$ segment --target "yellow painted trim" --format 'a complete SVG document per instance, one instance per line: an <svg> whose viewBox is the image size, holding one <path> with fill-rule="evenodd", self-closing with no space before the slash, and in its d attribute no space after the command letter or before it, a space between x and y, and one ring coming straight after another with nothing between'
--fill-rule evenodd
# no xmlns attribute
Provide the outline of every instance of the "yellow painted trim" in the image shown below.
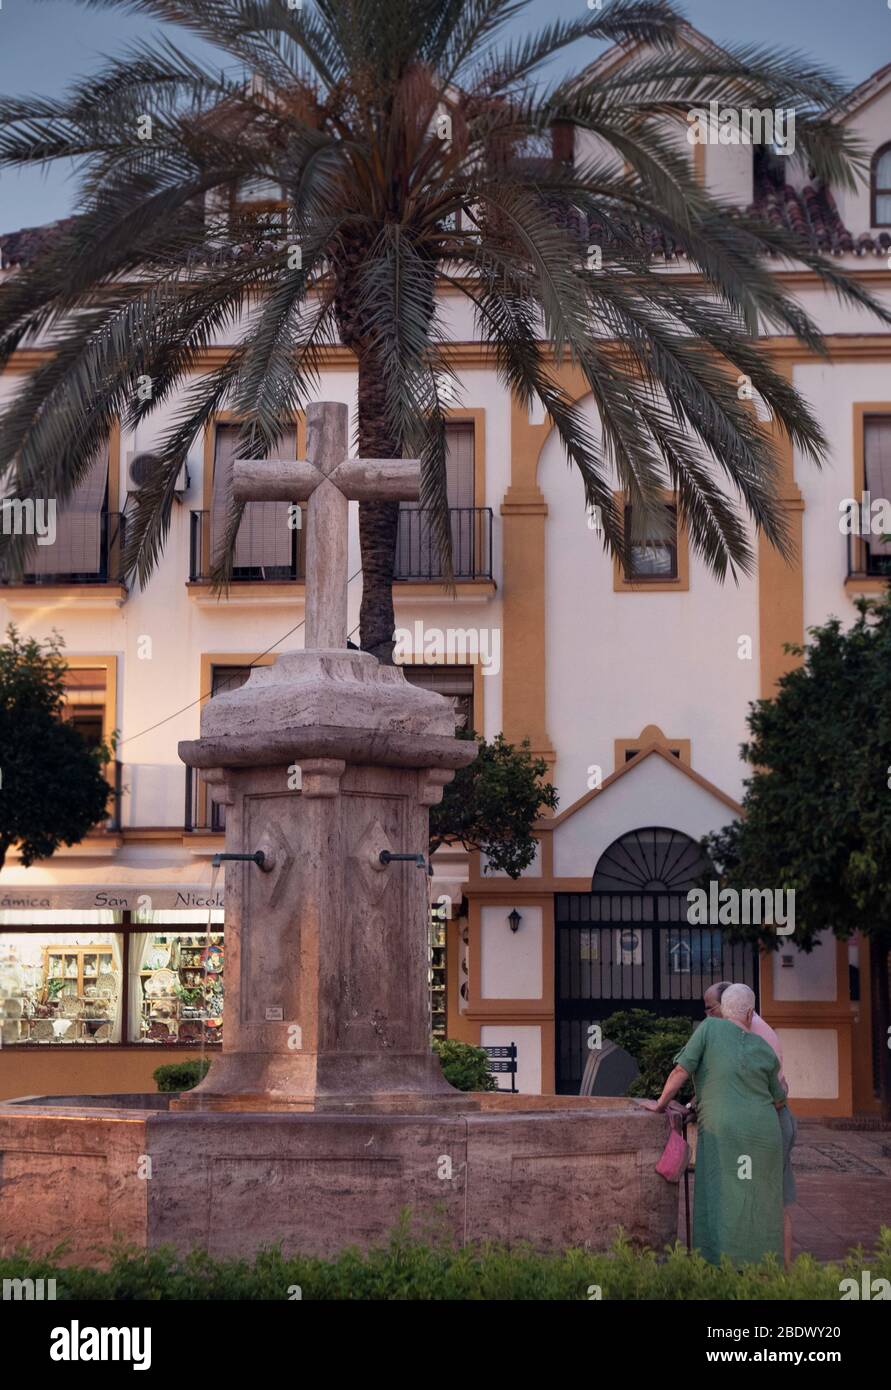
<svg viewBox="0 0 891 1390"><path fill-rule="evenodd" d="M231 586L227 594L220 594L216 597L223 603L234 597L252 597L268 599L286 597L299 602L305 598L305 580L300 580L286 581L238 581ZM186 591L198 602L213 596L213 584L210 580L186 581Z"/></svg>
<svg viewBox="0 0 891 1390"><path fill-rule="evenodd" d="M568 819L594 798L601 796L620 778L628 774L650 756L660 757L673 768L721 801L733 811L736 816L742 813L742 806L714 784L693 769L667 752L664 747L654 743L640 751L637 756L621 766L603 781L601 787L587 792L570 806L547 822L548 828L553 828Z"/></svg>
<svg viewBox="0 0 891 1390"><path fill-rule="evenodd" d="M506 1016L515 1020L533 1021L540 1018L554 1018L554 913L553 894L542 891L536 880L534 887L528 887L530 880L518 880L505 884L503 879L491 894L486 895L485 905L480 894L468 892L469 915L468 919L470 960L468 1009L464 1015L474 1020L497 1022ZM490 999L482 995L481 944L481 908L502 905L505 909L505 936L511 935L506 919L510 908L539 907L542 913L542 992L539 997L526 999Z"/></svg>
<svg viewBox="0 0 891 1390"><path fill-rule="evenodd" d="M690 739L675 739L666 737L657 725L647 725L636 739L614 739L614 766L617 771L626 764L628 751L635 748L639 752L653 744L660 747L673 756L671 749L678 749L680 759L675 759L688 767L692 767L692 748Z"/></svg>
<svg viewBox="0 0 891 1390"><path fill-rule="evenodd" d="M828 334L823 341L829 361L891 361L891 334ZM489 344L470 341L443 344L441 351L452 367L480 368L497 366L496 355ZM776 359L805 363L825 363L827 357L819 355L793 337L765 335L757 340L759 346ZM5 365L4 372L27 373L53 359L54 353L48 349L25 349L14 354ZM325 370L356 372L356 358L349 349L335 345L320 349L320 364ZM228 363L234 348L222 346L207 349L195 354L193 362L195 373L216 370ZM815 272L781 272L773 276L777 283L793 289L822 284ZM866 271L853 269L848 272L858 283L876 282L891 288L891 270ZM702 283L702 277L676 272L667 274L666 278L679 285ZM541 348L542 361L556 366L556 358L551 344L542 343ZM557 369L561 374L571 370L559 365ZM604 350L610 346L608 339L603 341ZM615 350L621 350L622 344L614 343Z"/></svg>
<svg viewBox="0 0 891 1390"><path fill-rule="evenodd" d="M17 584L4 585L0 590L0 597L13 600L16 607L30 606L37 610L66 601L76 601L81 608L89 607L89 599L93 599L95 606L106 607L108 600L114 600L117 607L129 596L126 586L115 582L93 584L78 584L74 583L49 585ZM34 603L28 606L22 600L33 596ZM96 598L103 598L106 602L95 605Z"/></svg>
<svg viewBox="0 0 891 1390"><path fill-rule="evenodd" d="M676 540L677 546L677 578L648 581L644 579L628 580L618 556L613 555L613 592L638 594L649 593L673 593L689 591L690 585L689 540L687 528L678 511ZM630 500L624 491L614 491L613 496L622 525L624 521L624 508ZM663 490L661 495L664 502L677 505L677 495L669 490Z"/></svg>
<svg viewBox="0 0 891 1390"><path fill-rule="evenodd" d="M464 599L468 600L493 598L497 591L497 586L493 580L459 580L451 590L445 585L435 581L404 580L395 580L393 588L394 602L405 601L415 598L433 598L447 600Z"/></svg>

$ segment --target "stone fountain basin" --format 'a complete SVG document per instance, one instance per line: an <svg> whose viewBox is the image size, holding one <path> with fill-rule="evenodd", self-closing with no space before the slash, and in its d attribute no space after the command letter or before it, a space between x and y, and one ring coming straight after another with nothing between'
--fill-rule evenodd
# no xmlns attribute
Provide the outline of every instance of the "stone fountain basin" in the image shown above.
<svg viewBox="0 0 891 1390"><path fill-rule="evenodd" d="M660 1249L676 1237L677 1188L654 1172L666 1138L665 1120L626 1099L474 1094L478 1108L425 1115L170 1111L171 1095L24 1097L0 1103L0 1252L7 1254L24 1246L43 1256L67 1240L66 1263L107 1264L107 1248L117 1239L147 1250L169 1243L184 1253L199 1246L217 1257L247 1257L278 1243L285 1253L331 1257L350 1245L365 1249L385 1242L407 1208L420 1238L462 1244L486 1240L558 1251L571 1246L607 1249L621 1227L631 1239Z"/></svg>

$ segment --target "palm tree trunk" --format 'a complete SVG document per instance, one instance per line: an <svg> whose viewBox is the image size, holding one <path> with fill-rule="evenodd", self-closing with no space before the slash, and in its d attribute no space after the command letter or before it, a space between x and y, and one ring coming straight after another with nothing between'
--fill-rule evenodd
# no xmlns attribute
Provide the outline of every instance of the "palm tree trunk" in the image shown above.
<svg viewBox="0 0 891 1390"><path fill-rule="evenodd" d="M360 546L363 571L363 588L360 612L360 646L386 664L392 664L395 620L392 591L400 503L360 503ZM358 440L360 457L386 459L402 457L402 443L393 437L387 427L381 374L377 370L372 352L359 354L358 369Z"/></svg>

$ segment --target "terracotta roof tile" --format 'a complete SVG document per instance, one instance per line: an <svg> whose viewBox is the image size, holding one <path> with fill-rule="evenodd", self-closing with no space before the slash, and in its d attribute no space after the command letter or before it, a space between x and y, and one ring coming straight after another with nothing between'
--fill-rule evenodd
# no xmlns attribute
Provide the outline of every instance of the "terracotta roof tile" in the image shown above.
<svg viewBox="0 0 891 1390"><path fill-rule="evenodd" d="M26 266L42 254L56 237L73 223L74 218L66 218L54 222L0 235L0 252L3 270L15 266Z"/></svg>

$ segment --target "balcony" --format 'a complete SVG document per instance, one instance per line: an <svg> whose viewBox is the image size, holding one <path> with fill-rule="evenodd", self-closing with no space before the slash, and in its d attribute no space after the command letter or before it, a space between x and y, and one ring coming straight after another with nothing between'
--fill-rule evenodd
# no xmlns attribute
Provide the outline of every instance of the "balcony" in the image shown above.
<svg viewBox="0 0 891 1390"><path fill-rule="evenodd" d="M454 578L458 580L492 580L492 543L493 513L491 508L449 508ZM429 511L422 509L405 507L400 510L394 577L395 581L443 581L444 575Z"/></svg>
<svg viewBox="0 0 891 1390"><path fill-rule="evenodd" d="M201 782L197 769L190 766L185 766L185 789L184 832L189 833L197 831L221 832L225 831L225 806L213 801L205 784Z"/></svg>
<svg viewBox="0 0 891 1390"><path fill-rule="evenodd" d="M865 580L886 581L891 578L891 544L880 537L869 539L849 533L847 537L847 576L849 583L853 586Z"/></svg>
<svg viewBox="0 0 891 1390"><path fill-rule="evenodd" d="M107 765L106 775L111 787L108 812L103 828L110 832L119 832L122 828L122 795L123 789L122 776L123 764L117 759Z"/></svg>
<svg viewBox="0 0 891 1390"><path fill-rule="evenodd" d="M125 539L125 516L121 513L103 512L99 513L59 512L55 540L51 545L36 545L29 556L24 572L18 575L11 573L7 565L0 561L0 586L91 586L123 584L122 558Z"/></svg>
<svg viewBox="0 0 891 1390"><path fill-rule="evenodd" d="M286 523L287 503L248 503L237 538L231 580L232 584L270 584L305 579L305 530L290 529ZM217 542L218 519L209 510L192 510L190 516L190 545L189 582L196 584L209 584Z"/></svg>

